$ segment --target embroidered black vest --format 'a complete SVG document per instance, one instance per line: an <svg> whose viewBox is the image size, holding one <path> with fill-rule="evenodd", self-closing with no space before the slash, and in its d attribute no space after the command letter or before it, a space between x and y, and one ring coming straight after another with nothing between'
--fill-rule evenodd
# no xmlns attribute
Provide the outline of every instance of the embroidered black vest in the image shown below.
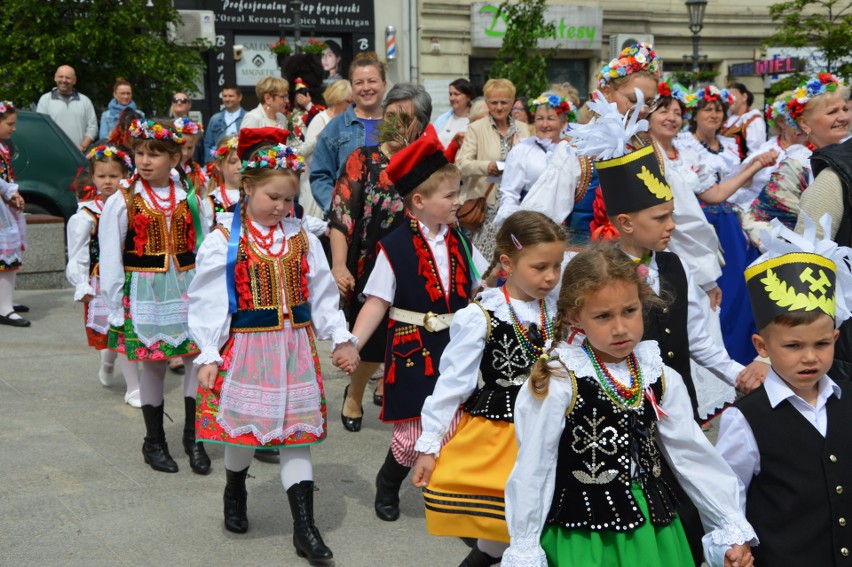
<svg viewBox="0 0 852 567"><path fill-rule="evenodd" d="M179 201L172 213L170 227L164 214L152 208L140 194L128 195L122 192L127 205L128 219L128 228L125 240L123 262L125 271L154 272L168 272L170 259L173 259L179 271L183 272L195 268L195 234L188 204L186 200ZM143 225L137 220L148 219L144 224L144 237L140 237L141 246L137 247L137 231L142 231Z"/></svg>
<svg viewBox="0 0 852 567"><path fill-rule="evenodd" d="M513 325L496 317L494 313L483 308L488 320L489 331L480 365L483 383L471 396L464 405L464 410L474 416L482 416L490 420L513 422L515 402L520 389L527 379L531 368L538 358L526 350L516 337ZM543 340L533 342L538 346L543 346Z"/></svg>
<svg viewBox="0 0 852 567"><path fill-rule="evenodd" d="M573 403L566 414L566 421L559 445L554 497L545 523L572 529L588 529L594 531L633 531L646 521L631 492L631 461L637 461L640 469L637 473L648 505L651 523L655 526L669 525L676 515L677 499L662 478L662 458L655 440L657 425L654 409L645 397L638 411L629 411L618 408L593 377L573 377L575 383ZM650 387L661 405L665 390L663 376Z"/></svg>
<svg viewBox="0 0 852 567"><path fill-rule="evenodd" d="M658 342L664 364L676 370L682 377L687 389L693 409L694 416L697 420L697 396L691 374L689 351L688 320L688 290L686 274L680 260L675 254L668 252L654 252L659 273L660 283L660 296L667 305L653 308L645 314L645 328L642 340L654 340Z"/></svg>
<svg viewBox="0 0 852 567"><path fill-rule="evenodd" d="M289 239L287 252L278 258L267 256L256 246L241 237L238 250L235 279L235 293L238 308L231 318L231 331L239 333L272 331L283 329L285 318L289 317L292 328L306 327L312 323L307 286L309 241L303 229ZM229 239L229 231L220 225L216 227ZM283 313L282 306L286 306L288 314Z"/></svg>
<svg viewBox="0 0 852 567"><path fill-rule="evenodd" d="M468 305L471 292L471 270L461 242L463 236L455 229L449 229L444 245L449 246L450 278L449 293L445 294L431 250L415 219L408 217L405 222L380 241L379 245L386 254L396 278L396 289L392 306L420 313L446 314L455 312ZM449 329L437 332L429 332L424 327L395 321L391 319L388 323L387 346L385 356L385 383L382 421L395 422L419 418L424 400L432 393L438 375L438 362L449 340ZM465 238L465 243L470 250L470 242Z"/></svg>
<svg viewBox="0 0 852 567"><path fill-rule="evenodd" d="M752 479L747 495L746 515L762 544L752 550L756 565L787 567L810 565L823 567L852 565L852 431L848 425L852 416L852 384L839 382L842 397L831 396L826 403L827 419L827 434L825 438L786 400L772 408L763 386L734 404L742 411L754 435L760 455L760 473Z"/></svg>
<svg viewBox="0 0 852 567"><path fill-rule="evenodd" d="M99 221L101 214L86 207L81 208L93 219L93 227L91 231L88 249L89 255L89 264L90 268L89 273L90 277L98 275L99 259L99 244L98 235Z"/></svg>

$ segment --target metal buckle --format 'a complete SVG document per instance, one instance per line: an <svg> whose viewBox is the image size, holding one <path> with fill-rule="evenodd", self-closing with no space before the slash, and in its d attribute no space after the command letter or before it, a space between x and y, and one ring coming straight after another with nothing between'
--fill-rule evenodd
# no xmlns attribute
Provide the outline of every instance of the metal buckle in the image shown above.
<svg viewBox="0 0 852 567"><path fill-rule="evenodd" d="M437 332L435 328L432 325L431 318L439 316L431 311L424 314L423 322L422 326L429 332Z"/></svg>

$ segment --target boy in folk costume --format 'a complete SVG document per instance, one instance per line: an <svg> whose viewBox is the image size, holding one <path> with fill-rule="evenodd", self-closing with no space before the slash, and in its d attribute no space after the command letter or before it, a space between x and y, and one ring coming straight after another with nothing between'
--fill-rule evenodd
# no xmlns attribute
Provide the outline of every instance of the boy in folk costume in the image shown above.
<svg viewBox="0 0 852 567"><path fill-rule="evenodd" d="M829 240L815 240L816 226L805 216L805 234L799 237L775 219L770 224L771 236L764 232L762 240L768 251L744 272L758 333L752 337L757 353L771 360L771 370L764 383L723 414L716 448L738 476L744 513L762 542L753 552L756 564L785 567L799 565L839 566L852 564L852 536L847 526L852 508L844 489L852 485L852 434L848 425L852 416L852 386L846 381L835 382L826 374L833 363L837 326L850 317L849 298L852 282L849 264L852 251ZM831 234L828 214L822 222L825 235Z"/></svg>
<svg viewBox="0 0 852 567"><path fill-rule="evenodd" d="M394 522L399 516L399 489L417 457L414 445L421 433L420 415L424 401L432 392L438 377L438 362L449 340L449 329L454 313L467 305L479 283L479 274L487 267L487 263L455 226L460 176L458 169L448 162L433 127L429 125L420 138L393 156L386 172L404 202L407 214L405 222L380 242L377 261L364 291L367 299L353 329L361 344L365 344L389 308L390 316L385 362L385 384L382 420L394 424L392 444L376 480L375 512L380 519Z"/></svg>

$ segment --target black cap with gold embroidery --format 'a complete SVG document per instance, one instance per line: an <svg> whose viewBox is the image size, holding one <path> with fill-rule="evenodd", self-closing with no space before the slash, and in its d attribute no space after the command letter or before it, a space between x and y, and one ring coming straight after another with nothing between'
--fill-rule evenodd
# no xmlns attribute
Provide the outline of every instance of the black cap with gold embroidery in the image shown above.
<svg viewBox="0 0 852 567"><path fill-rule="evenodd" d="M834 319L836 315L836 304L837 282L835 262L819 254L800 252L793 252L771 258L750 266L745 272L747 287L757 328L762 329L776 317L794 312L822 312Z"/></svg>
<svg viewBox="0 0 852 567"><path fill-rule="evenodd" d="M643 210L673 200L673 194L666 180L652 144L616 158L600 161L595 163L607 215L611 216Z"/></svg>

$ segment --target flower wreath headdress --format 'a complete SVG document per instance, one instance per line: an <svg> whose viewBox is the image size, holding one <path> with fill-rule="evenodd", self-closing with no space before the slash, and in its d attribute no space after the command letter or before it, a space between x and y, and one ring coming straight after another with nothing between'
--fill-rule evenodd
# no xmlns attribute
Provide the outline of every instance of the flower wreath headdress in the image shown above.
<svg viewBox="0 0 852 567"><path fill-rule="evenodd" d="M558 115L566 114L568 122L577 122L576 106L571 101L562 98L554 94L550 94L546 96L543 95L529 101L529 109L531 113L535 113L538 107L546 105L555 110Z"/></svg>
<svg viewBox="0 0 852 567"><path fill-rule="evenodd" d="M238 136L230 136L226 141L224 145L215 149L210 149L210 154L216 161L220 161L224 159L228 152L232 150L236 150L238 143Z"/></svg>
<svg viewBox="0 0 852 567"><path fill-rule="evenodd" d="M199 134L202 130L201 126L197 123L186 117L175 118L173 122L174 127L177 132L183 135L187 134L192 135Z"/></svg>
<svg viewBox="0 0 852 567"><path fill-rule="evenodd" d="M679 102L684 108L689 109L696 105L698 98L696 94L691 92L681 84L670 78L665 81L658 83L658 97L670 97Z"/></svg>
<svg viewBox="0 0 852 567"><path fill-rule="evenodd" d="M791 97L788 96L782 99L775 100L766 105L765 112L765 117L769 126L774 126L776 123L779 116L787 119L787 104Z"/></svg>
<svg viewBox="0 0 852 567"><path fill-rule="evenodd" d="M602 87L610 82L614 79L627 76L634 73L642 71L647 71L656 76L659 71L659 60L651 45L643 43L638 43L627 47L623 50L618 58L612 60L602 68L598 76L598 86Z"/></svg>
<svg viewBox="0 0 852 567"><path fill-rule="evenodd" d="M277 169L290 169L295 172L300 173L304 170L305 166L303 157L295 152L292 148L283 144L279 144L267 149L259 150L256 155L250 160L243 160L242 165L241 172L245 172L250 169L262 168Z"/></svg>
<svg viewBox="0 0 852 567"><path fill-rule="evenodd" d="M719 87L715 85L709 85L702 90L701 90L699 95L706 103L718 101L729 107L734 101L734 97L728 89L719 89Z"/></svg>
<svg viewBox="0 0 852 567"><path fill-rule="evenodd" d="M99 146L92 148L87 155L86 158L91 161L98 161L105 157L107 158L115 156L122 160L129 171L133 171L133 165L130 156L123 151L112 145L99 145Z"/></svg>
<svg viewBox="0 0 852 567"><path fill-rule="evenodd" d="M178 144L184 144L185 140L181 134L151 120L140 120L133 121L129 129L130 134L133 138L142 139L170 140Z"/></svg>
<svg viewBox="0 0 852 567"><path fill-rule="evenodd" d="M801 83L794 91L787 103L787 116L792 119L792 123L797 126L798 119L803 113L808 102L815 97L830 92L836 91L838 87L844 86L842 80L830 73L822 73Z"/></svg>
<svg viewBox="0 0 852 567"><path fill-rule="evenodd" d="M4 114L8 112L10 110L14 110L15 108L14 104L10 101L0 101L0 114Z"/></svg>

